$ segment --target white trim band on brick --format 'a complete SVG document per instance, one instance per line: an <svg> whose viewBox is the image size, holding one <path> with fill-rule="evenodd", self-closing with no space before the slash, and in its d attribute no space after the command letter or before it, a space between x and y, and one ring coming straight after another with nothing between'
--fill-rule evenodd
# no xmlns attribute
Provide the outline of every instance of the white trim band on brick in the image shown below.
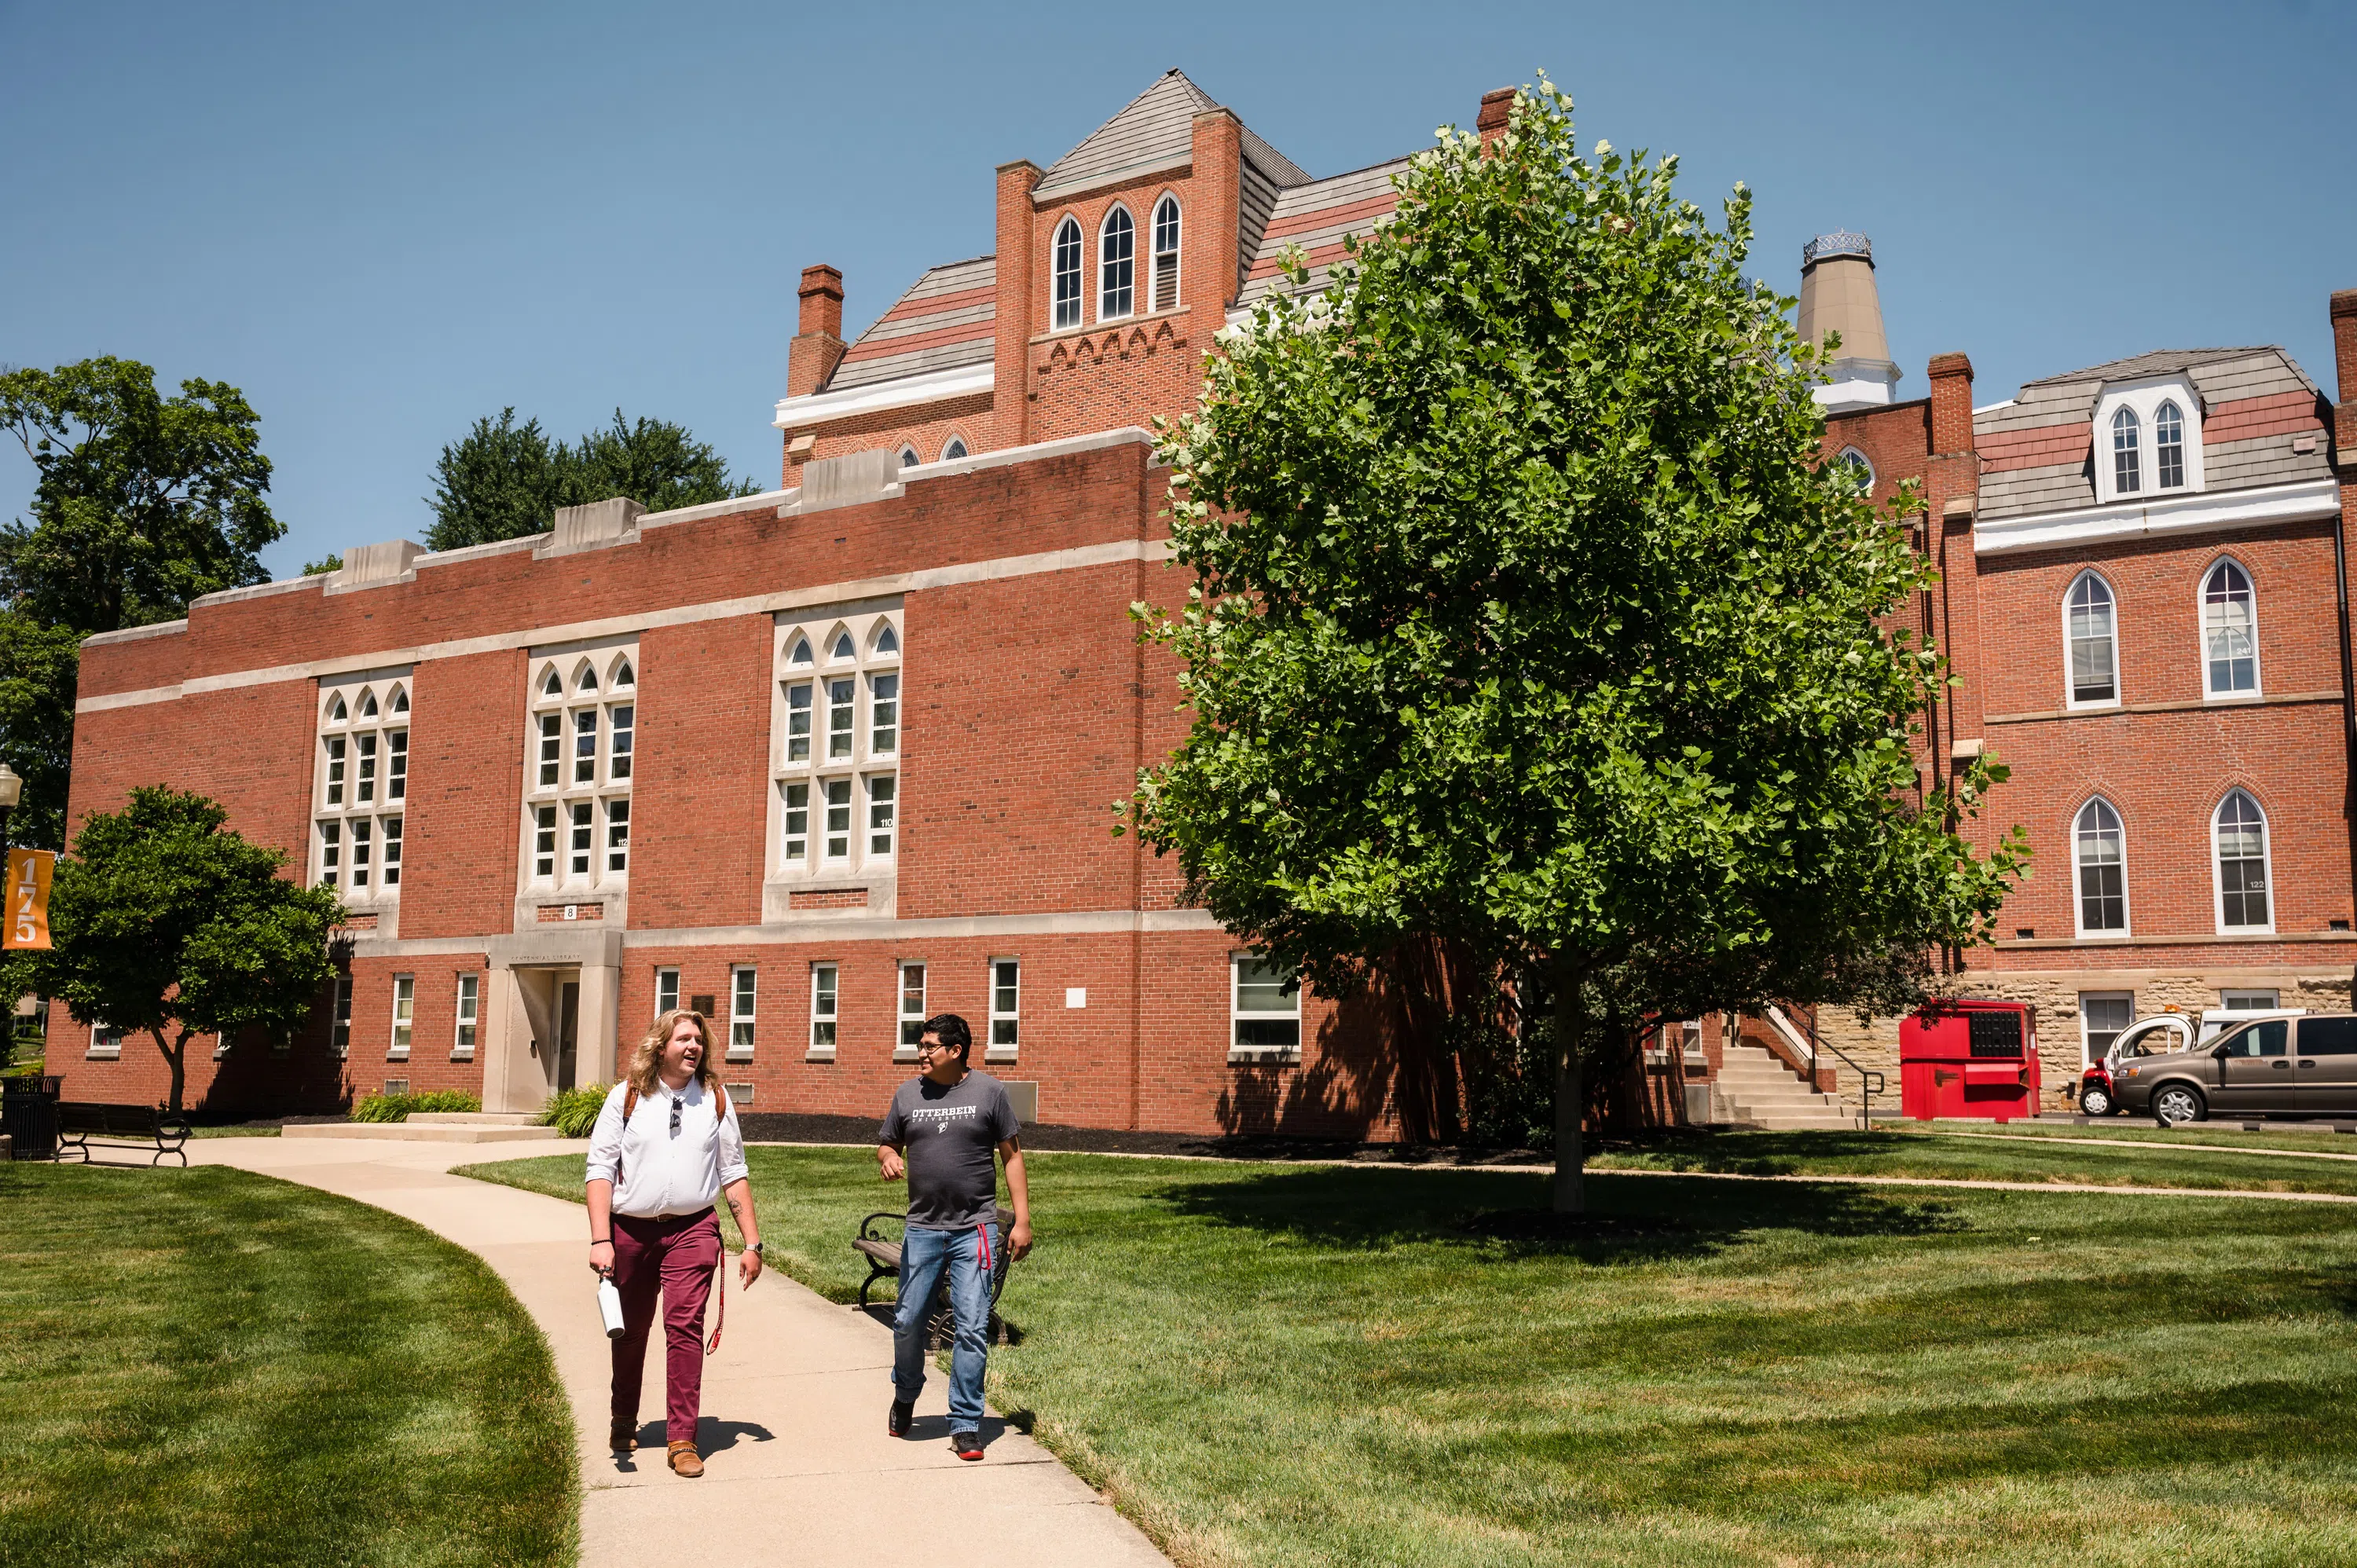
<svg viewBox="0 0 2357 1568"><path fill-rule="evenodd" d="M1973 532L1975 553L1984 554L2074 546L2111 540L2324 520L2340 514L2339 483L2326 478L2266 488L2178 496L2159 500L2126 502L1976 522Z"/></svg>
<svg viewBox="0 0 2357 1568"><path fill-rule="evenodd" d="M1159 563L1171 558L1168 542L1132 539L1029 554L957 564L875 578L835 583L595 620L522 628L479 637L199 677L178 684L86 697L75 704L79 714L171 701L203 693L496 651L525 650L745 616L775 614L811 607L1131 562Z"/></svg>
<svg viewBox="0 0 2357 1568"><path fill-rule="evenodd" d="M1207 910L1187 908L1166 910L1114 910L898 919L860 917L737 927L630 929L619 933L625 950L684 947L762 947L1032 936L1210 933L1224 929ZM355 957L383 958L480 954L508 932L476 937L374 940L362 934L354 938Z"/></svg>
<svg viewBox="0 0 2357 1568"><path fill-rule="evenodd" d="M782 399L776 403L772 426L781 429L800 429L843 418L906 406L989 392L995 388L995 362L987 362L922 373L833 393L823 392Z"/></svg>

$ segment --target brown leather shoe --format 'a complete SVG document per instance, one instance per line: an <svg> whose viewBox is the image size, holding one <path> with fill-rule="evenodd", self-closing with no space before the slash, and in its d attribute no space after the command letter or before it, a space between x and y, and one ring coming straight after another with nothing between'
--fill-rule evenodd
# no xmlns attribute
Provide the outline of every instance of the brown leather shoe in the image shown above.
<svg viewBox="0 0 2357 1568"><path fill-rule="evenodd" d="M609 1434L609 1449L616 1453L633 1453L637 1447L636 1424L616 1422L611 1424Z"/></svg>
<svg viewBox="0 0 2357 1568"><path fill-rule="evenodd" d="M701 1477L705 1471L694 1442L686 1440L671 1441L668 1445L668 1458L671 1468L681 1477L692 1478Z"/></svg>

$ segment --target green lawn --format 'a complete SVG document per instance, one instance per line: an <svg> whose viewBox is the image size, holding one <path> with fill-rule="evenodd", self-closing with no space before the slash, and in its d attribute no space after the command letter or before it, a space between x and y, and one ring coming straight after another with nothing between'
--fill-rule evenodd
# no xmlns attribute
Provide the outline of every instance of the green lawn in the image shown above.
<svg viewBox="0 0 2357 1568"><path fill-rule="evenodd" d="M1188 1564L2056 1564L2357 1563L2357 1208L2233 1199L1888 1189L1598 1174L1593 1203L1631 1234L1569 1243L1490 1240L1465 1228L1469 1215L1543 1203L1544 1178L1520 1173L1189 1163L1055 1154L1032 1158L1039 1251L1017 1269L1003 1305L1023 1338L993 1353L991 1393ZM758 1148L750 1154L771 1259L834 1299L848 1300L863 1271L845 1241L860 1214L890 1202L867 1151ZM474 1174L578 1198L578 1156L497 1163ZM2091 1149L2072 1162L2134 1181L2191 1179L2194 1161ZM1775 1159L1878 1157L1786 1149Z"/></svg>
<svg viewBox="0 0 2357 1568"><path fill-rule="evenodd" d="M114 1565L573 1564L576 1555L577 1473L570 1416L544 1339L503 1284L474 1256L388 1213L304 1187L225 1168L131 1170L0 1164L0 1564Z"/></svg>

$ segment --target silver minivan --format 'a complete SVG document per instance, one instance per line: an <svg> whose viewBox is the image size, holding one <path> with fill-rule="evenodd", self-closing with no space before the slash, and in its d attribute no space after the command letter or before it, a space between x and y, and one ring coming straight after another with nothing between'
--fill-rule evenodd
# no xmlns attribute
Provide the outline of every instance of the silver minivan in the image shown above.
<svg viewBox="0 0 2357 1568"><path fill-rule="evenodd" d="M2124 1058L2115 1062L2114 1090L2124 1112L2150 1114L2164 1125L2174 1126L2221 1115L2357 1116L2357 1014L2266 1017L2241 1024L2194 1046L2163 1055Z"/></svg>

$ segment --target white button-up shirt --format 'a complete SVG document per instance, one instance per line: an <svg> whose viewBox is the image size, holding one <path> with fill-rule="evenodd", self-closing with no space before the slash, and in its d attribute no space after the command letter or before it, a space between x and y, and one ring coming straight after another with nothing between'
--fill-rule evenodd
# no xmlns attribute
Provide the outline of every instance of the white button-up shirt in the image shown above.
<svg viewBox="0 0 2357 1568"><path fill-rule="evenodd" d="M713 1206L723 1187L749 1175L734 1104L724 1120L716 1117L717 1103L697 1079L691 1079L685 1089L673 1092L658 1079L652 1093L641 1094L627 1128L622 1120L627 1084L617 1083L605 1101L591 1135L585 1179L615 1182L612 1212L634 1218L662 1218L691 1215ZM681 1113L677 1136L673 1135L673 1105L677 1101Z"/></svg>

